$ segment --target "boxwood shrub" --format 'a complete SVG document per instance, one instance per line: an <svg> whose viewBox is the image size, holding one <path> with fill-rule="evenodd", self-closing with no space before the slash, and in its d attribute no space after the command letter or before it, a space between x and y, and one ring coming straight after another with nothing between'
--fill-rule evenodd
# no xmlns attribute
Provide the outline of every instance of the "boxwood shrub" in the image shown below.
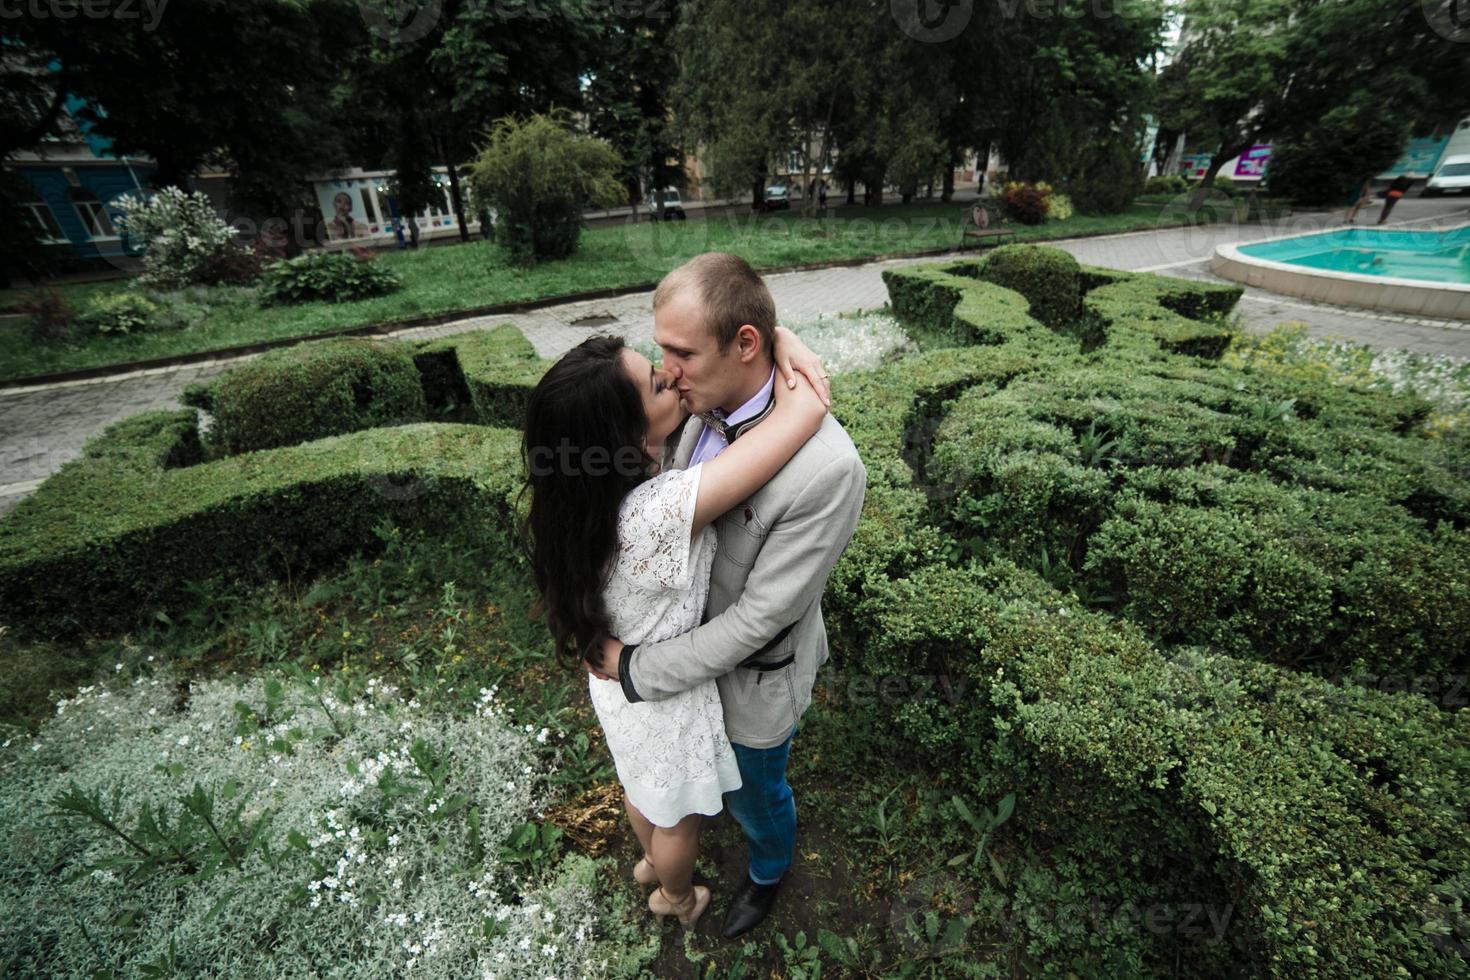
<svg viewBox="0 0 1470 980"><path fill-rule="evenodd" d="M1231 580L1264 585L1242 591L1256 639L1270 640L1269 617L1297 639L1333 629L1342 640L1403 636L1374 660L1332 649L1339 665L1394 662L1397 674L1454 660L1463 530L1450 521L1426 527L1427 503L1453 513L1454 498L1431 470L1454 473L1414 431L1423 407L1408 400L1227 372L1196 358L1214 345L1172 353L1181 328L1209 337L1238 292L1084 269L1084 290L1130 285L1105 298L1107 343L1086 356L1034 345L1035 320L985 347L936 351L875 373L839 379L836 409L859 446L871 475L862 523L834 573L825 601L839 671L948 678L969 697L916 699L877 707L872 730L984 801L1017 792L1017 812L995 850L1010 872L1004 929L1018 961L1045 975L1466 976L1470 929L1462 904L1470 881L1470 828L1462 818L1470 756L1470 712L1428 698L1371 691L1374 675L1316 678L1303 658L1279 665L1216 628L1246 660L1189 637L1153 635L1188 618L1153 622L1096 589L1060 590L1011 556L1100 514L1140 542L1144 532L1122 514L1169 503L1201 525L1171 553L1138 552L1167 595L1210 608L1200 623L1243 614L1216 594ZM966 284L965 270L953 264L887 272L895 309L913 312L923 333L947 326L955 337L1016 308ZM951 524L960 487L987 480L1002 506L964 510L977 520L963 529ZM1114 462L1083 468L1082 432L1094 419L1108 419ZM1268 423L1255 410L1293 398L1289 415ZM1323 488L1281 478L1294 465ZM973 550L953 547L960 529L978 539ZM1323 608L1324 585L1334 600L1360 609ZM1377 451L1378 467L1351 457ZM1385 630L1362 628L1382 616Z"/></svg>
<svg viewBox="0 0 1470 980"><path fill-rule="evenodd" d="M213 381L209 405L215 421L210 440L228 455L290 445L341 433L426 419L427 405L420 376L409 348L402 343L355 338L338 338L269 351Z"/></svg>
<svg viewBox="0 0 1470 980"><path fill-rule="evenodd" d="M1468 976L1470 831L1463 812L1470 775L1470 714L1413 694L1391 694L1220 651L1221 617L1263 636L1269 619L1297 637L1341 626L1312 622L1324 587L1366 601L1398 575L1398 590L1359 622L1382 649L1445 603L1464 527L1422 515L1458 507L1454 494L1403 464L1418 439L1412 406L1373 410L1351 394L1309 390L1273 423L1256 417L1254 401L1285 401L1269 379L1231 375L1168 346L1179 323L1219 329L1163 305L1163 296L1192 312L1230 306L1216 289L1081 271L1084 302L1114 285L1135 287L1098 305L1107 342L1091 350L1035 321L1019 293L976 279L964 263L887 271L894 306L971 343L835 380L835 406L869 469L863 517L823 599L837 670L966 681L943 696L868 706L874 750L898 753L975 801L1017 793L1016 815L992 839L1004 904L975 910L1022 968L1044 975ZM372 430L190 466L188 413L161 413L113 429L0 523L0 611L9 625L138 613L184 576L244 566L277 547L323 560L361 541L363 521L386 513L407 523L476 522L504 549L511 494L520 482L514 431L439 423ZM510 412L537 368L527 348L447 337L441 348L418 347L430 391L480 391L491 410ZM1001 536L1026 534L1026 517L1043 525L1067 518L1096 541L1099 566L1066 567L1082 577L1125 565L1120 597L1087 597L1015 560ZM951 524L961 489L980 501L994 485L1008 531ZM1163 636L1148 601L1190 608L1214 633ZM1104 417L1126 453L1108 465L1081 443L1079 424ZM1169 591L1153 599L1129 588L1131 561ZM1326 485L1352 450L1384 461L1336 474L1347 489ZM473 347L510 380L475 379ZM1264 592L1235 586L1236 606L1218 600L1219 583L1268 583ZM1438 653L1448 638L1438 621L1416 642ZM955 548L959 529L982 539L973 549ZM1287 480L1293 466L1316 484Z"/></svg>
<svg viewBox="0 0 1470 980"><path fill-rule="evenodd" d="M498 551L515 550L509 499L519 492L519 432L482 424L417 423L361 430L287 446L215 458L200 445L197 414L191 409L143 413L112 425L0 521L0 620L23 636L62 637L126 628L182 602L185 582L221 575L255 578L299 574L374 545L373 526L386 516L403 526L433 529L451 526L483 534ZM515 328L507 326L419 343L387 342L397 359L456 357L451 374L495 420L523 401L545 366ZM251 362L192 392L193 399L218 404L217 391L258 362ZM442 378L421 383L440 398ZM308 385L319 382L310 372L290 375ZM401 384L400 368L382 376Z"/></svg>
<svg viewBox="0 0 1470 980"><path fill-rule="evenodd" d="M1080 268L1075 258L1062 250L1023 244L996 247L983 261L978 270L979 278L1016 291L1027 299L1032 317L1055 329L1064 328L1076 319L1081 294L1079 284Z"/></svg>

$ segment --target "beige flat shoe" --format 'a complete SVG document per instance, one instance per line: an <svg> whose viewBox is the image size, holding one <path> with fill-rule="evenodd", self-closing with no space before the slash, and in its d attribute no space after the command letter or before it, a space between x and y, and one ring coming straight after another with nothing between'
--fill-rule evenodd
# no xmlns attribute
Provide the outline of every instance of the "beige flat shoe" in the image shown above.
<svg viewBox="0 0 1470 980"><path fill-rule="evenodd" d="M691 929L709 905L711 900L711 892L704 886L696 885L682 903L676 904L669 900L661 887L649 894L648 908L662 921L667 915L674 915L686 929Z"/></svg>
<svg viewBox="0 0 1470 980"><path fill-rule="evenodd" d="M644 857L636 864L633 870L633 878L641 885L658 884L658 878L654 866Z"/></svg>

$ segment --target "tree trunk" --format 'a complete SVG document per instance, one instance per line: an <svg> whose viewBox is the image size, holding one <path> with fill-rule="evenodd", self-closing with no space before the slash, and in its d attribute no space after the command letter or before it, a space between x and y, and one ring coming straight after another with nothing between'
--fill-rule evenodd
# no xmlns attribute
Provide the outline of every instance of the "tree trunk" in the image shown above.
<svg viewBox="0 0 1470 980"><path fill-rule="evenodd" d="M941 195L942 202L949 203L953 197L954 189L954 173L952 165L945 169L943 176Z"/></svg>
<svg viewBox="0 0 1470 980"><path fill-rule="evenodd" d="M753 184L752 211L759 211L763 209L764 182L764 174L755 179Z"/></svg>
<svg viewBox="0 0 1470 980"><path fill-rule="evenodd" d="M853 205L856 203L856 178L852 178L847 181L846 194L846 204Z"/></svg>
<svg viewBox="0 0 1470 980"><path fill-rule="evenodd" d="M438 130L434 129L429 134L435 156L446 165L450 183L451 206L458 226L458 232L462 243L467 243L469 238L460 191L456 165L450 158L451 154L446 150L447 142Z"/></svg>
<svg viewBox="0 0 1470 980"><path fill-rule="evenodd" d="M1237 156L1252 145L1252 141L1248 140L1239 145L1223 145L1212 158L1206 175L1194 189L1187 207L1187 213L1192 216L1198 213L1214 183L1214 179L1225 162Z"/></svg>
<svg viewBox="0 0 1470 980"><path fill-rule="evenodd" d="M459 236L462 243L469 243L469 236L457 170L457 166L452 160L446 160L451 191L452 203L459 229Z"/></svg>

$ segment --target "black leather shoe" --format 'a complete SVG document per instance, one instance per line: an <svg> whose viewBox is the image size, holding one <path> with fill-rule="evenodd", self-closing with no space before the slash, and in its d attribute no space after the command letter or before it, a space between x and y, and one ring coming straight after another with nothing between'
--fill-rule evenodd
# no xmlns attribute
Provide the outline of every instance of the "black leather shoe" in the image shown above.
<svg viewBox="0 0 1470 980"><path fill-rule="evenodd" d="M751 930L768 916L780 887L780 881L767 885L756 884L747 877L734 896L725 918L722 933L725 939L733 939Z"/></svg>

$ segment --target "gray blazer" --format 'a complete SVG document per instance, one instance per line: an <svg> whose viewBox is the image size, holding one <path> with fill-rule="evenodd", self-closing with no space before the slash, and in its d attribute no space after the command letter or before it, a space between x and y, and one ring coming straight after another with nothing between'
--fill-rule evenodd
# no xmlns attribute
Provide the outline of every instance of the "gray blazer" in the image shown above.
<svg viewBox="0 0 1470 980"><path fill-rule="evenodd" d="M718 543L703 625L678 637L625 649L619 666L623 689L630 701L664 699L713 678L717 680L729 739L754 749L780 746L809 704L817 670L829 658L827 638L819 601L829 575L855 530L864 498L866 472L853 443L841 425L829 414L818 431L765 486L716 521ZM676 468L686 468L703 425L696 419L686 424L672 462Z"/></svg>

